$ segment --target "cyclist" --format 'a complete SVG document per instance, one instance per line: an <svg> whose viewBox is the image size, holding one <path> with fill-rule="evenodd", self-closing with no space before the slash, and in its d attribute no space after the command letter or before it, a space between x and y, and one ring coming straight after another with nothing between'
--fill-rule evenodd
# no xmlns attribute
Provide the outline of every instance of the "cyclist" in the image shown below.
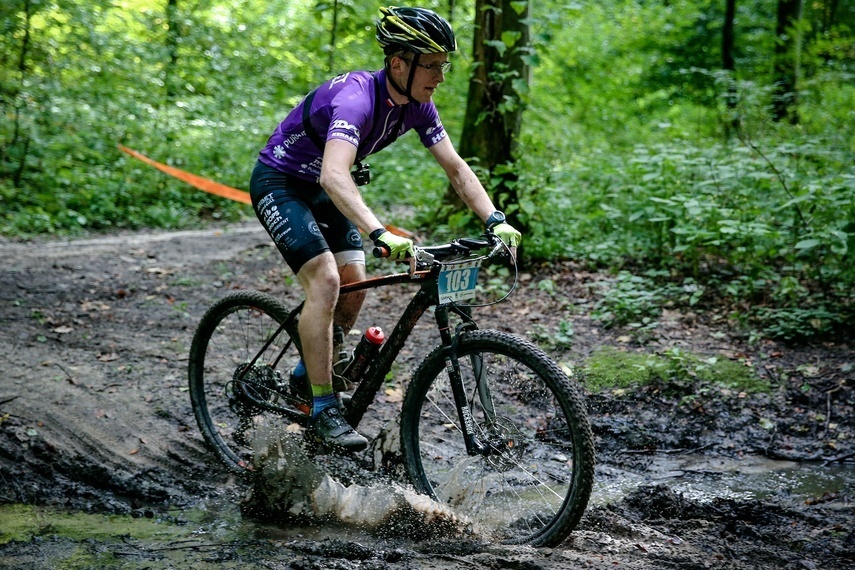
<svg viewBox="0 0 855 570"><path fill-rule="evenodd" d="M366 231L375 245L389 250L391 259L401 260L411 256L413 241L388 231L364 201L356 184L367 183L367 173L359 161L391 144L400 135L413 128L449 178L458 195L495 233L512 246L518 245L522 234L506 223L504 214L496 209L474 173L452 146L431 98L450 66L449 53L456 50L455 34L447 21L429 9L389 7L379 9L383 17L376 23L376 38L385 53L384 68L376 72L358 71L346 73L329 80L312 92L279 124L260 153L249 185L255 212L305 291L305 302L298 327L303 346L303 358L292 375L292 379L309 375L313 409L306 436L318 443L354 452L365 448L368 441L343 419L332 383L333 324L347 331L355 323L366 293L358 292L338 297L339 285L365 279L365 260L359 227Z"/></svg>

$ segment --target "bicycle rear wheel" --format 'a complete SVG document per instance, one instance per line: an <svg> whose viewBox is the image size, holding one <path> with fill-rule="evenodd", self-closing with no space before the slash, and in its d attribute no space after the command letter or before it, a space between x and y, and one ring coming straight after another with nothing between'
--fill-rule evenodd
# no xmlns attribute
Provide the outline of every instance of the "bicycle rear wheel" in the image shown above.
<svg viewBox="0 0 855 570"><path fill-rule="evenodd" d="M251 366L252 362L289 314L284 305L269 295L252 291L242 291L228 295L213 305L202 318L192 341L188 367L190 396L195 417L207 445L232 473L245 473L252 468L251 436L254 422L261 414L272 411L296 421L307 419L287 390L288 368L299 359L299 352L287 331L282 331Z"/></svg>
<svg viewBox="0 0 855 570"><path fill-rule="evenodd" d="M592 486L595 456L592 435L580 390L547 355L526 340L499 331L485 330L462 333L458 338L457 357L477 438L492 448L492 453L471 456L467 454L441 347L433 351L418 368L404 400L401 421L402 447L409 475L417 490L449 506L469 519L477 531L498 542L553 546L563 541L577 525L587 505Z"/></svg>

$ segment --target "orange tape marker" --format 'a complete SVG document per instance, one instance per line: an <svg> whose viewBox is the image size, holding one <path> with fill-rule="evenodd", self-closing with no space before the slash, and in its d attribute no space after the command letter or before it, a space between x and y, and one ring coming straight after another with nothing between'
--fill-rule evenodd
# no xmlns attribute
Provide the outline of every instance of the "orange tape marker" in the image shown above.
<svg viewBox="0 0 855 570"><path fill-rule="evenodd" d="M141 161L151 165L160 170L199 189L212 194L246 204L251 204L251 199L249 193L185 171L161 163L153 160L140 153L122 145L118 144L120 150ZM385 225L386 229L392 233L400 236L420 241L417 236L405 229L390 225Z"/></svg>
<svg viewBox="0 0 855 570"><path fill-rule="evenodd" d="M246 204L251 204L251 199L249 193L214 181L155 161L131 149L120 144L117 145L120 150L150 165L203 191L222 197Z"/></svg>

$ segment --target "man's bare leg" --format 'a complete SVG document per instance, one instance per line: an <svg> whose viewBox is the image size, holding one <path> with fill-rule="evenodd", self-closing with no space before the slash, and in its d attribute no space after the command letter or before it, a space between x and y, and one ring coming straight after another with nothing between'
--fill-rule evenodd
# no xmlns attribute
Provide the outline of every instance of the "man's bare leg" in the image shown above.
<svg viewBox="0 0 855 570"><path fill-rule="evenodd" d="M297 276L306 294L306 300L299 320L298 329L303 349L303 359L311 384L318 386L331 385L332 333L333 314L338 300L339 278L333 255L327 252L312 259L301 268Z"/></svg>
<svg viewBox="0 0 855 570"><path fill-rule="evenodd" d="M304 289L306 298L298 326L303 349L303 359L312 388L312 417L306 434L311 440L326 446L332 446L351 451L359 451L367 447L368 441L354 430L341 415L332 387L332 322L338 300L339 274L332 253L326 252L307 262L299 271L297 277Z"/></svg>
<svg viewBox="0 0 855 570"><path fill-rule="evenodd" d="M352 328L360 312L366 296L366 291L363 290L341 295L336 306L333 320L334 324L342 326L346 332ZM339 267L340 280L341 284L346 284L364 280L366 275L365 269L365 265L360 263L352 263Z"/></svg>
<svg viewBox="0 0 855 570"><path fill-rule="evenodd" d="M345 337L355 323L359 314L366 296L366 291L357 291L351 293L340 295L335 309L333 321L334 326L333 337L333 386L337 393L348 391L353 388L352 384L335 375L341 374L349 359L349 343L346 342ZM340 279L342 284L351 283L365 279L365 264L358 263L339 266ZM335 328L340 328L341 332L337 334Z"/></svg>

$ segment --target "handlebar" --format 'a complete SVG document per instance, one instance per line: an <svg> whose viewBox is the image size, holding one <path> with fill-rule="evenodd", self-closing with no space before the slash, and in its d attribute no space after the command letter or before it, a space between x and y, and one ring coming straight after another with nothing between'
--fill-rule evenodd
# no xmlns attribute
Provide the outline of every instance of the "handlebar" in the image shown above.
<svg viewBox="0 0 855 570"><path fill-rule="evenodd" d="M443 261L453 257L464 257L470 255L475 251L492 248L492 251L485 257L491 257L504 247L503 242L491 231L478 238L461 238L455 239L448 243L432 246L413 246L414 255L412 259L418 265L424 266ZM375 258L389 257L390 252L387 248L380 246L375 246L372 253Z"/></svg>

